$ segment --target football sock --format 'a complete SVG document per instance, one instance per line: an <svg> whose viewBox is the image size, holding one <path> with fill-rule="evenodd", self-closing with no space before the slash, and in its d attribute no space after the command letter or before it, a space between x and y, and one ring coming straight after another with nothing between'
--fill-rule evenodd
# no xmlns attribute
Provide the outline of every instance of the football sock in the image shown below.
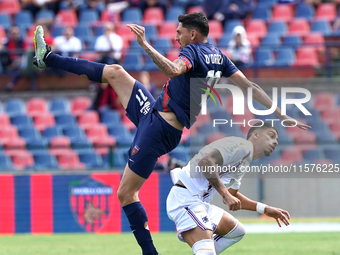
<svg viewBox="0 0 340 255"><path fill-rule="evenodd" d="M214 242L215 246L216 254L219 254L232 245L236 243L242 239L246 233L246 231L244 225L238 221L237 222L234 228L227 234L223 236L218 235L214 235Z"/></svg>
<svg viewBox="0 0 340 255"><path fill-rule="evenodd" d="M143 255L156 255L158 254L152 240L150 232L146 224L147 224L148 220L147 215L145 209L142 204L138 201L127 205L123 207L123 209L129 221L130 225L130 227L138 243L142 249Z"/></svg>
<svg viewBox="0 0 340 255"><path fill-rule="evenodd" d="M194 253L194 255L216 255L214 247L214 241L210 239L204 239L195 243L192 247L192 249Z"/></svg>
<svg viewBox="0 0 340 255"><path fill-rule="evenodd" d="M105 64L93 62L91 62L87 60L76 58L68 57L64 57L57 54L53 52L51 52L46 58L44 61L45 62L47 66L56 68L60 69L76 74L83 76L86 76L89 80L101 83L102 81L102 75Z"/></svg>

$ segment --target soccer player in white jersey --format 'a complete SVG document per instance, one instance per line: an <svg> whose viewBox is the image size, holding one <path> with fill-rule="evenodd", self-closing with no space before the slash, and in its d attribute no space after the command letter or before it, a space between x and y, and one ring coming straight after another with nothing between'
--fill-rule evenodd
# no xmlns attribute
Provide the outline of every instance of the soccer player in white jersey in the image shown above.
<svg viewBox="0 0 340 255"><path fill-rule="evenodd" d="M228 205L229 210L234 211L241 209L255 211L274 218L281 228L281 221L288 226L290 217L287 211L260 203L249 199L238 191L247 166L252 161L264 156L270 156L278 144L278 130L270 124L265 122L261 127L259 123L250 128L246 139L238 137L228 137L217 140L202 148L190 161L188 165L182 168L177 168L171 171L172 180L175 184L168 195L167 202L167 212L170 219L175 222L179 239L186 242L193 250L195 255L213 255L218 254L242 239L245 234L245 227L229 213L216 206L209 204L215 194L219 192L224 203Z"/></svg>

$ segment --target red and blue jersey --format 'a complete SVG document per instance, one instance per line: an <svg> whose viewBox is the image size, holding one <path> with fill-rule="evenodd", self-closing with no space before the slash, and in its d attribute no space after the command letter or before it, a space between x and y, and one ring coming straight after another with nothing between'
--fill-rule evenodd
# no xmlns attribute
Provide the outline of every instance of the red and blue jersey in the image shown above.
<svg viewBox="0 0 340 255"><path fill-rule="evenodd" d="M166 112L170 111L175 113L178 121L182 123L185 127L190 128L197 118L194 117L199 114L201 107L201 94L206 93L193 83L189 86L193 78L206 80L208 73L213 76L217 74L223 76L228 77L238 71L237 67L216 47L209 43L198 42L200 43L185 46L179 53L179 58L188 66L188 72L167 81L163 88L163 90L153 107L155 110Z"/></svg>

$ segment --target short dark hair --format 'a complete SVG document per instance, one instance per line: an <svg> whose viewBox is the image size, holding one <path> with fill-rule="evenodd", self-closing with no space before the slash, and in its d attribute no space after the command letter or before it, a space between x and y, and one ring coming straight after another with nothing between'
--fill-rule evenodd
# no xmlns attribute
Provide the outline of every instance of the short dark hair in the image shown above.
<svg viewBox="0 0 340 255"><path fill-rule="evenodd" d="M278 135L279 133L275 126L274 126L270 123L266 122L258 122L254 124L249 130L247 136L247 140L249 139L254 131L259 129L264 130L269 128L273 128L277 133ZM261 124L263 123L263 125Z"/></svg>
<svg viewBox="0 0 340 255"><path fill-rule="evenodd" d="M185 28L190 29L195 29L201 34L206 37L208 36L209 32L209 27L208 20L205 15L201 12L195 12L190 14L180 15L178 17L178 21L183 24L181 25Z"/></svg>

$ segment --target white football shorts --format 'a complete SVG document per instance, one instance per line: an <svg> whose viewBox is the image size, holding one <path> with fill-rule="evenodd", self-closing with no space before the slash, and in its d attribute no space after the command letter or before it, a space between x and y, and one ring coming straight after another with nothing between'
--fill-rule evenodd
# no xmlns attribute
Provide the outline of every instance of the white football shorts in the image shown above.
<svg viewBox="0 0 340 255"><path fill-rule="evenodd" d="M178 235L180 241L184 242L181 233L197 227L199 227L203 230L210 230L215 231L223 215L224 210L218 207L211 204L205 202L197 196L192 196L186 188L179 187L177 186L173 186L167 198L166 205L167 212L168 216L171 220L175 222L176 228Z"/></svg>

